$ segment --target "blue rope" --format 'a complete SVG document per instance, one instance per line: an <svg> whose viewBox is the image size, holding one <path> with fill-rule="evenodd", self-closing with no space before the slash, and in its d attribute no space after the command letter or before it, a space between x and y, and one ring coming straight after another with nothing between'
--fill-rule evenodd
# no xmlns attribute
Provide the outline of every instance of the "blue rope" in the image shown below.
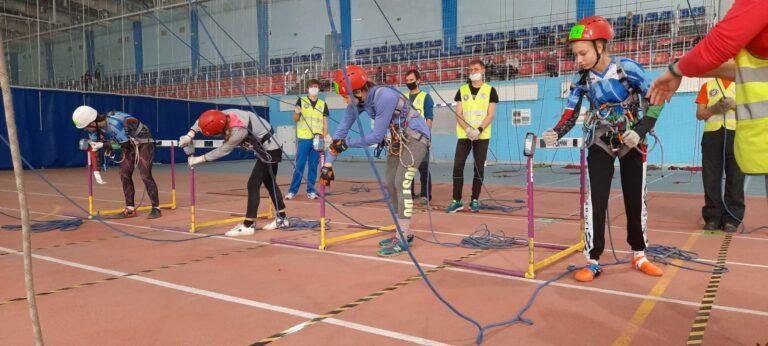
<svg viewBox="0 0 768 346"><path fill-rule="evenodd" d="M47 220L43 221L31 220L35 222L30 227L31 232L36 233L42 233L56 230L65 231L72 231L78 229L83 223L82 218L69 218L71 219L57 220ZM20 231L23 227L20 225L14 225L4 225L0 227L4 230L9 231ZM0 214L19 220L21 218L0 211Z"/></svg>

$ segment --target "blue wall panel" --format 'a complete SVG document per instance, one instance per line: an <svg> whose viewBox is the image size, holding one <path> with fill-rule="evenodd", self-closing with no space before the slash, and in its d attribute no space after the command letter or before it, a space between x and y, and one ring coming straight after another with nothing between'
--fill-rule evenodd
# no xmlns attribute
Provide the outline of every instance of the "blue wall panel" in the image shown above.
<svg viewBox="0 0 768 346"><path fill-rule="evenodd" d="M222 109L235 108L250 110L252 108L242 106L136 96L130 96L102 93L86 93L45 89L13 88L12 91L21 152L34 167L69 167L85 165L86 156L78 148L79 139L87 137L85 132L77 129L72 125L71 114L76 107L85 104L92 106L100 112L115 110L124 111L135 116L151 128L154 139L176 139L187 131L199 114L206 110L216 108ZM0 150L0 169L12 168L10 152L4 144ZM156 153L156 162L169 163L169 149L159 149ZM252 158L252 154L237 150L224 159ZM7 131L2 107L0 107L0 131L7 137ZM265 107L256 107L256 113L269 121L269 110ZM177 149L177 162L185 161L182 151Z"/></svg>

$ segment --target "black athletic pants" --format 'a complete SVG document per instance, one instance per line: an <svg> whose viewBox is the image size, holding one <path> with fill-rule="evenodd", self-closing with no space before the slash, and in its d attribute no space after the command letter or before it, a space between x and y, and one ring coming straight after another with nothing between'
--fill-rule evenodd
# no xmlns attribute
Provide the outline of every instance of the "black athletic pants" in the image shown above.
<svg viewBox="0 0 768 346"><path fill-rule="evenodd" d="M705 132L702 137L702 174L705 199L705 204L701 211L705 222L714 222L721 225L726 222L738 225L745 214L744 189L745 177L739 167L734 154L734 141L735 131L722 128L716 131ZM721 186L724 163L725 165L725 188L724 195ZM724 135L727 136L725 146L725 161L723 161ZM736 216L739 220L729 215L728 210ZM722 204L725 199L725 206Z"/></svg>
<svg viewBox="0 0 768 346"><path fill-rule="evenodd" d="M278 162L281 161L282 152L278 149L268 152L274 162L270 163L265 163L257 158L250 176L247 187L248 194L247 207L245 219L257 219L258 211L260 200L260 186L262 185L266 188L278 215L284 216L285 206L282 194L276 180L278 169Z"/></svg>
<svg viewBox="0 0 768 346"><path fill-rule="evenodd" d="M603 149L596 145L591 145L588 150L587 165L589 186L587 190L587 199L585 205L585 254L589 259L598 260L603 252L605 245L605 223L610 193L611 184L614 173L614 165L615 159ZM624 157L619 159L621 183L627 222L627 240L633 251L641 251L645 250L647 243L646 233L647 223L645 167L645 155L636 149L628 152ZM620 211L615 209L612 214L617 215Z"/></svg>
<svg viewBox="0 0 768 346"><path fill-rule="evenodd" d="M455 152L453 175L453 199L459 201L462 199L462 190L464 182L464 166L471 150L474 160L472 167L474 173L473 177L472 192L471 199L478 199L481 191L484 177L484 168L487 156L488 148L490 140L486 139L471 141L468 139L458 139Z"/></svg>

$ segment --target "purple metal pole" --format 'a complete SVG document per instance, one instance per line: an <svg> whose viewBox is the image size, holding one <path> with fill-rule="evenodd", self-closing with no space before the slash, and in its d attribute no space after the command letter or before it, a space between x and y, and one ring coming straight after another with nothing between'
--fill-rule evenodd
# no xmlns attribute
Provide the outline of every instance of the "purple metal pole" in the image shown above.
<svg viewBox="0 0 768 346"><path fill-rule="evenodd" d="M172 188L174 191L176 187L175 180L175 148L172 144L170 147L170 154L171 165L170 167L171 175L172 181L171 179Z"/></svg>
<svg viewBox="0 0 768 346"><path fill-rule="evenodd" d="M586 200L586 166L585 149L583 146L580 150L580 210L581 208L580 215L582 220L585 220L584 207Z"/></svg>
<svg viewBox="0 0 768 346"><path fill-rule="evenodd" d="M527 186L528 210L528 232L529 242L534 236L534 223L535 219L534 214L534 191L533 168L533 157L529 156L527 160L527 168L528 182Z"/></svg>
<svg viewBox="0 0 768 346"><path fill-rule="evenodd" d="M321 199L320 208L320 216L323 220L324 219L326 215L326 210L325 189L325 184L321 183L320 186L320 195ZM324 166L325 157L324 153L320 153L320 161L318 169L320 169Z"/></svg>
<svg viewBox="0 0 768 346"><path fill-rule="evenodd" d="M95 165L96 157L95 159L95 154L89 147L88 152L88 160L87 164L88 170L87 168L88 180L88 194L91 198L93 195L93 170L94 172L93 166Z"/></svg>
<svg viewBox="0 0 768 346"><path fill-rule="evenodd" d="M190 177L189 181L190 185L190 203L192 207L194 207L196 203L195 202L195 169L192 167L189 168L190 172Z"/></svg>

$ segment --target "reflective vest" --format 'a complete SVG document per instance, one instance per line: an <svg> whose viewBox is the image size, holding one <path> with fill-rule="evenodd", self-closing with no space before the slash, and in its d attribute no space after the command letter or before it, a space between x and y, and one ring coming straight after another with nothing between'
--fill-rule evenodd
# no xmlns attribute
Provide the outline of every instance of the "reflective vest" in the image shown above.
<svg viewBox="0 0 768 346"><path fill-rule="evenodd" d="M297 126L297 137L300 139L313 139L314 135L317 134L323 135L323 129L324 124L323 122L324 116L323 112L325 108L325 102L319 98L313 108L308 96L300 98L301 104L301 117L298 121Z"/></svg>
<svg viewBox="0 0 768 346"><path fill-rule="evenodd" d="M714 105L722 99L721 90L725 91L725 96L734 99L736 98L736 88L735 83L730 83L727 89L721 79L716 79L706 82L706 90L708 97L708 102L706 106L710 107ZM719 130L724 124L723 114L713 114L710 118L706 120L704 127L704 132L710 132ZM724 115L726 116L725 125L728 130L736 130L735 110L730 110Z"/></svg>
<svg viewBox="0 0 768 346"><path fill-rule="evenodd" d="M490 103L490 95L492 87L485 82L480 88L476 96L472 96L470 89L469 84L465 84L461 86L460 90L463 118L469 125L475 128L479 127L488 114L488 110ZM467 137L465 130L457 121L456 131L458 139L466 139ZM491 123L481 132L479 139L490 139L491 135Z"/></svg>
<svg viewBox="0 0 768 346"><path fill-rule="evenodd" d="M413 101L412 103L415 109L419 112L422 117L425 117L424 107L424 103L426 98L427 93L423 91L420 91L416 96ZM410 93L408 92L403 93L406 97L410 97Z"/></svg>
<svg viewBox="0 0 768 346"><path fill-rule="evenodd" d="M736 107L737 127L734 152L738 165L745 174L768 174L768 59L761 59L754 56L743 48L736 56Z"/></svg>

